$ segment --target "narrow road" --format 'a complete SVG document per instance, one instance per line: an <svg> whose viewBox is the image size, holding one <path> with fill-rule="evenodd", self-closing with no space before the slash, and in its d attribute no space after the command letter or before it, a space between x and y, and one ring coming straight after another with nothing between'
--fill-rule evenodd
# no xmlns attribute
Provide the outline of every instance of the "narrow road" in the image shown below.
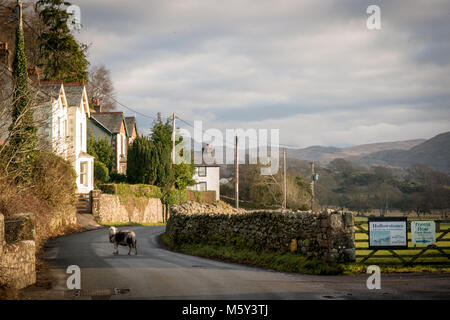
<svg viewBox="0 0 450 320"><path fill-rule="evenodd" d="M159 244L158 238L164 231L165 226L129 227L136 233L138 241L138 255L127 256L128 248L119 247L119 256L113 256L113 246L108 241L108 230L105 228L59 238L47 243L46 258L51 266L51 274L55 281L52 290L28 290L27 299L62 299L66 298L83 299L270 299L450 299L450 274L444 274L422 275L423 274L381 275L381 290L367 290L366 285L367 276L314 276L280 272L215 261L168 251ZM67 290L66 281L69 275L64 272L69 265L78 265L81 269L81 291L77 297ZM120 292L113 288L126 289Z"/></svg>

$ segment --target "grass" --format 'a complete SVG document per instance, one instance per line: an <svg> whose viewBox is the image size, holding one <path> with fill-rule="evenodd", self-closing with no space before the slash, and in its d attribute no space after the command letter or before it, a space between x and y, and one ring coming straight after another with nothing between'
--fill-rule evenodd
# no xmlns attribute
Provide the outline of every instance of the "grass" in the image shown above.
<svg viewBox="0 0 450 320"><path fill-rule="evenodd" d="M113 226L117 227L134 226L162 226L166 224L162 222L152 223L145 223L127 222L119 222L105 223L101 222L98 224L109 227Z"/></svg>
<svg viewBox="0 0 450 320"><path fill-rule="evenodd" d="M342 266L337 264L330 264L320 260L312 260L300 255L291 253L281 253L245 248L237 248L231 245L203 244L188 244L176 245L171 237L164 233L161 237L161 241L170 249L181 253L203 257L216 260L253 266L271 269L280 271L319 275L332 275L341 274L344 270Z"/></svg>

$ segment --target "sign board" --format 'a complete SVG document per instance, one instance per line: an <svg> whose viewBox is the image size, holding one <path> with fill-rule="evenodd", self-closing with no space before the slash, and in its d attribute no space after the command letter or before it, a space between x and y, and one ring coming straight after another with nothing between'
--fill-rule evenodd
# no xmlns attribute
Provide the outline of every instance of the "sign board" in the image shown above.
<svg viewBox="0 0 450 320"><path fill-rule="evenodd" d="M411 221L411 237L413 245L432 245L436 243L436 226L434 221Z"/></svg>
<svg viewBox="0 0 450 320"><path fill-rule="evenodd" d="M387 218L384 217L380 218L369 218L368 224L369 238L369 249L404 249L408 247L407 228L407 218L399 217L395 217Z"/></svg>

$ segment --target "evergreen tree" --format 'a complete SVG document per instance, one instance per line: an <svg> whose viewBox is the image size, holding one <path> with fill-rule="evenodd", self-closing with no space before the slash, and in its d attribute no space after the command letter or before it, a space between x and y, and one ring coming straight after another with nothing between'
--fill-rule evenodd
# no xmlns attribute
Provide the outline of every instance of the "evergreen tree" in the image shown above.
<svg viewBox="0 0 450 320"><path fill-rule="evenodd" d="M154 145L155 151L155 167L156 177L155 184L160 187L164 189L170 188L174 181L174 177L172 165L172 139L172 127L168 119L165 124L162 121L160 112L158 114L157 119L154 124L152 131L151 139Z"/></svg>
<svg viewBox="0 0 450 320"><path fill-rule="evenodd" d="M25 54L22 19L22 1L18 0L17 12L18 18L16 32L15 53L13 63L13 80L14 84L12 108L11 110L12 122L9 128L10 134L10 154L13 164L16 168L20 168L20 177L26 182L31 176L32 171L35 158L35 146L37 139L36 134L37 130L33 123L32 102L28 81L27 62Z"/></svg>
<svg viewBox="0 0 450 320"><path fill-rule="evenodd" d="M127 161L127 178L130 183L136 184L140 183L145 184L154 184L156 180L156 162L154 145L152 141L147 137L137 137L130 146L128 150Z"/></svg>
<svg viewBox="0 0 450 320"><path fill-rule="evenodd" d="M39 11L40 18L47 28L41 34L39 38L40 44L40 63L43 73L44 80L61 80L65 82L82 82L86 83L88 79L88 73L87 71L89 63L86 58L87 46L77 42L69 29L67 22L69 14L64 8L64 6L70 6L70 3L62 0L39 0L36 6Z"/></svg>

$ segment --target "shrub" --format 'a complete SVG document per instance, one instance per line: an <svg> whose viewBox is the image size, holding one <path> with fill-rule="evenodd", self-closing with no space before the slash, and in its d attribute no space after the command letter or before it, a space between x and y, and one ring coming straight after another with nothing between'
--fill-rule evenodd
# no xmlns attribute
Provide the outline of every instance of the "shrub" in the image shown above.
<svg viewBox="0 0 450 320"><path fill-rule="evenodd" d="M126 183L127 181L127 176L124 174L119 173L115 172L111 172L110 175L110 181L114 183Z"/></svg>
<svg viewBox="0 0 450 320"><path fill-rule="evenodd" d="M163 204L170 205L178 204L186 201L187 197L186 196L186 190L170 189L163 196L161 200Z"/></svg>
<svg viewBox="0 0 450 320"><path fill-rule="evenodd" d="M53 153L40 151L42 152L36 153L33 175L33 185L37 187L33 188L33 193L39 198L47 202L53 207L59 207L69 205L75 205L76 201L76 179L77 175L71 164Z"/></svg>
<svg viewBox="0 0 450 320"><path fill-rule="evenodd" d="M109 181L110 177L109 176L109 171L106 165L103 163L97 160L95 160L94 163L94 174L95 184L104 183L108 181Z"/></svg>
<svg viewBox="0 0 450 320"><path fill-rule="evenodd" d="M116 185L114 184L101 184L103 185L99 185L99 189L104 193L107 194L116 194Z"/></svg>

